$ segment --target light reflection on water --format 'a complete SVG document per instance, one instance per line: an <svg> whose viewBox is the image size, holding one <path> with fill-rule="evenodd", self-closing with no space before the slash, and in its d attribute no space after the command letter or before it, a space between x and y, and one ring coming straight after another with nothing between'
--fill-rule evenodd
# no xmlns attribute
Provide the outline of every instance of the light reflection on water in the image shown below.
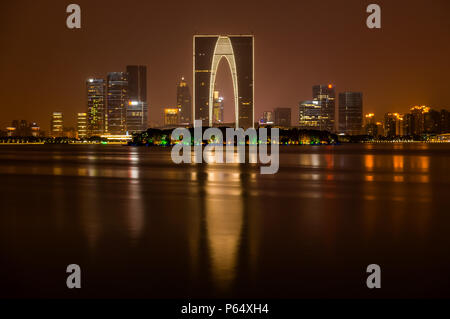
<svg viewBox="0 0 450 319"><path fill-rule="evenodd" d="M19 253L30 248L53 260L52 264L70 258L53 254L66 246L100 278L105 278L98 271L118 262L115 275L123 282L129 282L130 272L137 276L144 273L149 285L144 279L129 286L121 286L122 292L142 296L233 296L242 295L281 296L311 296L297 286L306 287L311 294L338 296L360 290L354 286L348 292L335 281L335 286L314 279L339 270L346 279L359 278L357 274L343 270L348 260L363 264L375 258L394 268L401 268L405 260L418 262L417 270L434 268L432 261L438 258L446 265L450 265L450 260L435 246L448 244L448 239L442 237L450 224L449 216L442 216L443 207L448 207L449 176L448 165L450 150L442 146L418 145L349 145L351 146L281 148L279 174L260 176L258 165L238 164L198 164L174 165L170 159L170 149L108 147L86 150L81 147L73 148L68 152L19 146L0 154L0 173L3 177L1 227L4 238L14 249L0 246L0 250L12 267L21 267L24 260ZM23 242L8 231L12 226L16 234L28 234ZM13 206L24 194L31 199L19 206ZM99 296L122 295L106 289ZM5 211L16 210L14 224ZM420 285L408 293L429 291ZM38 220L29 227L29 218Z"/></svg>
<svg viewBox="0 0 450 319"><path fill-rule="evenodd" d="M229 200L211 199L206 199L206 227L207 231L208 245L210 252L213 279L221 290L227 290L235 278L237 261L243 223L243 218L242 201L238 199Z"/></svg>

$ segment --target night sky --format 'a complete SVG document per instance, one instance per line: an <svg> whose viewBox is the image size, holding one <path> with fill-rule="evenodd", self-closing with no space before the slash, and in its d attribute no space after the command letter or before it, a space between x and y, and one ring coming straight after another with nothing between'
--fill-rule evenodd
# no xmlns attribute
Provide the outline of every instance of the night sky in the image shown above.
<svg viewBox="0 0 450 319"><path fill-rule="evenodd" d="M334 83L338 91L362 91L364 95L364 112L375 112L379 120L386 111L406 112L413 105L424 104L437 108L450 108L450 0L369 0L336 0L220 1L76 0L70 1L51 0L30 1L16 0L0 2L0 108L0 124L2 130L14 119L36 120L44 130L48 130L50 115L53 111L63 111L67 125L75 125L77 112L86 112L85 81L89 76L104 77L108 71L125 71L126 64L143 64L148 66L149 122L153 124L162 120L162 108L176 105L176 85L183 74L192 89L192 35L197 34L255 34L255 120L259 119L263 111L279 107L292 107L293 124L297 123L298 101L311 99L312 84ZM232 87L229 72L222 64L216 85L225 98L225 121L233 119ZM71 3L80 4L82 11L82 30L69 30L66 26L66 6ZM378 3L382 9L382 30L371 30L366 27L366 6L371 3Z"/></svg>

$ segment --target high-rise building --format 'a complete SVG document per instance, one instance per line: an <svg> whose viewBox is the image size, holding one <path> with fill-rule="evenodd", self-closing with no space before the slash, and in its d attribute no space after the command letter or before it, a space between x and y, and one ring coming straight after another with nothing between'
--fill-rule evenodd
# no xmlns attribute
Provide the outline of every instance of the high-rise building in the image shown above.
<svg viewBox="0 0 450 319"><path fill-rule="evenodd" d="M286 127L290 127L291 125L291 108L277 108L274 110L275 118L275 125L280 126Z"/></svg>
<svg viewBox="0 0 450 319"><path fill-rule="evenodd" d="M128 78L128 95L130 100L145 102L147 102L147 70L146 66L138 65L130 65L126 67Z"/></svg>
<svg viewBox="0 0 450 319"><path fill-rule="evenodd" d="M179 110L179 118L180 124L187 125L192 123L192 104L191 95L189 87L183 76L177 87L177 106Z"/></svg>
<svg viewBox="0 0 450 319"><path fill-rule="evenodd" d="M405 135L404 128L404 116L398 113L387 113L385 114L384 123L384 135L387 137L392 137Z"/></svg>
<svg viewBox="0 0 450 319"><path fill-rule="evenodd" d="M335 132L335 110L336 112L335 103L335 87L331 84L327 85L317 85L313 86L313 100L317 100L320 102L321 110L321 121L320 130L326 130L330 132Z"/></svg>
<svg viewBox="0 0 450 319"><path fill-rule="evenodd" d="M364 116L364 126L366 126L370 124L376 124L375 118L375 114L373 113L369 113Z"/></svg>
<svg viewBox="0 0 450 319"><path fill-rule="evenodd" d="M128 101L126 104L126 131L130 133L145 131L148 127L148 114L147 91L147 70L146 66L136 65L131 66L127 66L128 84Z"/></svg>
<svg viewBox="0 0 450 319"><path fill-rule="evenodd" d="M405 114L404 119L404 130L405 134L410 136L426 134L441 134L450 132L450 113L446 110L437 111L430 108L426 106L413 106L410 113Z"/></svg>
<svg viewBox="0 0 450 319"><path fill-rule="evenodd" d="M52 115L51 119L50 132L51 137L62 137L64 132L63 119L63 113L59 112L53 112Z"/></svg>
<svg viewBox="0 0 450 319"><path fill-rule="evenodd" d="M305 129L310 129L321 130L321 105L320 101L316 99L317 100L313 100L300 102L299 109L299 124L300 128Z"/></svg>
<svg viewBox="0 0 450 319"><path fill-rule="evenodd" d="M378 131L378 128L377 123L375 120L375 114L373 113L369 113L364 116L364 134L375 137L376 137L382 133Z"/></svg>
<svg viewBox="0 0 450 319"><path fill-rule="evenodd" d="M178 125L179 121L179 112L178 108L174 107L170 108L165 108L164 111L164 125L167 126L174 126Z"/></svg>
<svg viewBox="0 0 450 319"><path fill-rule="evenodd" d="M362 93L358 92L344 92L339 94L339 132L344 133L350 135L357 135L361 134L362 124L363 102Z"/></svg>
<svg viewBox="0 0 450 319"><path fill-rule="evenodd" d="M378 132L374 136L378 137L379 136L385 136L384 127L383 122L378 122L380 121L376 122L376 129L377 127L376 132Z"/></svg>
<svg viewBox="0 0 450 319"><path fill-rule="evenodd" d="M126 131L131 134L131 133L135 133L144 131L148 128L147 119L148 118L147 113L148 115L147 103L145 102L130 100L126 108Z"/></svg>
<svg viewBox="0 0 450 319"><path fill-rule="evenodd" d="M106 133L113 135L124 135L126 132L126 109L129 103L128 94L128 76L126 72L112 72L107 74L107 128Z"/></svg>
<svg viewBox="0 0 450 319"><path fill-rule="evenodd" d="M194 120L203 120L203 126L212 126L213 120L210 116L213 106L213 100L214 86L216 75L220 61L225 58L230 68L232 77L234 92L234 103L236 127L247 129L254 126L254 37L250 35L227 36L211 35L195 35L193 45L194 53L194 87L193 91L194 109Z"/></svg>
<svg viewBox="0 0 450 319"><path fill-rule="evenodd" d="M424 113L424 133L431 134L440 134L442 130L441 112L431 109L430 108L429 112Z"/></svg>
<svg viewBox="0 0 450 319"><path fill-rule="evenodd" d="M424 118L426 113L430 112L430 108L426 106L415 106L411 108L411 112L410 113L412 117L411 118L411 124L410 131L411 135L420 135L424 133L425 129L424 125L425 123Z"/></svg>
<svg viewBox="0 0 450 319"><path fill-rule="evenodd" d="M86 138L87 136L87 113L78 113L77 116L77 138L82 139Z"/></svg>
<svg viewBox="0 0 450 319"><path fill-rule="evenodd" d="M218 91L214 91L214 95L213 114L213 124L222 124L224 121L224 101L223 97L221 97Z"/></svg>
<svg viewBox="0 0 450 319"><path fill-rule="evenodd" d="M86 81L87 95L87 136L100 136L105 133L107 129L106 114L106 87L104 79L97 79L91 78Z"/></svg>

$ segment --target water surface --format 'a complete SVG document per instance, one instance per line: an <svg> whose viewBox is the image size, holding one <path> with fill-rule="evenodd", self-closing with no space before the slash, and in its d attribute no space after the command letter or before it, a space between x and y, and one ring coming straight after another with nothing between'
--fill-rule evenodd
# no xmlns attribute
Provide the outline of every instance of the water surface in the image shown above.
<svg viewBox="0 0 450 319"><path fill-rule="evenodd" d="M450 145L414 144L359 144L334 146L293 146L281 148L279 174L261 176L258 164L208 164L176 165L172 163L169 148L138 148L118 146L66 145L0 146L0 297L138 297L142 298L187 297L313 298L318 297L450 297ZM382 289L372 292L366 288L366 266L373 263L382 266ZM66 266L74 263L82 266L82 289L74 291L66 288Z"/></svg>

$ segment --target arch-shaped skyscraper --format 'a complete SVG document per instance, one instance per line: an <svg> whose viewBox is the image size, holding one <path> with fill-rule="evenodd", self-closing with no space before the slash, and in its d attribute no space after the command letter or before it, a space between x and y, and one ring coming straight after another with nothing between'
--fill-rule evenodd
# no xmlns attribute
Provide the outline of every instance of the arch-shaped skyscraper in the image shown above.
<svg viewBox="0 0 450 319"><path fill-rule="evenodd" d="M236 127L245 128L254 127L254 37L251 35L224 36L214 35L195 35L193 44L194 58L193 64L194 68L194 87L193 91L194 109L194 120L202 120L204 126L212 126L212 113L214 88L217 71L220 62L222 58L226 59L230 68L232 77L234 93L235 119Z"/></svg>

